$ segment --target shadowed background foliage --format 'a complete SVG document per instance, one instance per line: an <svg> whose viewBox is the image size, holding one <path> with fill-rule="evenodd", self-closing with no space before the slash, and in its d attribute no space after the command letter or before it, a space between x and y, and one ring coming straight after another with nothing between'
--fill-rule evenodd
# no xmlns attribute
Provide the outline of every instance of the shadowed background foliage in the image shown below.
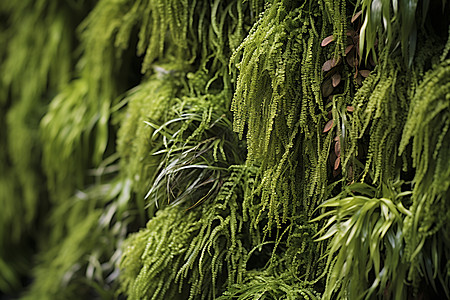
<svg viewBox="0 0 450 300"><path fill-rule="evenodd" d="M187 0L26 0L0 2L0 299L369 299L450 299L450 10L447 1L411 0L302 0L219 0L209 1Z"/></svg>

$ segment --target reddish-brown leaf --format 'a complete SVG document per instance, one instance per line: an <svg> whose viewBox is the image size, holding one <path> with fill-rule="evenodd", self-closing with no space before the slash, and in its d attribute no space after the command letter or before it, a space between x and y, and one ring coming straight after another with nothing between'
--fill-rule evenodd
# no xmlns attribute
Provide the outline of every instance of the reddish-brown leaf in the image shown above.
<svg viewBox="0 0 450 300"><path fill-rule="evenodd" d="M335 170L333 168L333 172L332 170L333 177L337 177L341 172L341 169Z"/></svg>
<svg viewBox="0 0 450 300"><path fill-rule="evenodd" d="M332 140L336 141L339 141L340 140L339 136L334 136L336 137Z"/></svg>
<svg viewBox="0 0 450 300"><path fill-rule="evenodd" d="M362 13L362 11L357 12L352 18L351 21L353 23Z"/></svg>
<svg viewBox="0 0 450 300"><path fill-rule="evenodd" d="M340 143L341 142L337 141L335 143L335 153L337 157L340 157L340 152L341 146L340 148Z"/></svg>
<svg viewBox="0 0 450 300"><path fill-rule="evenodd" d="M349 112L353 112L354 111L354 107L352 106L347 106L347 111Z"/></svg>
<svg viewBox="0 0 450 300"><path fill-rule="evenodd" d="M335 87L341 82L341 75L338 73L336 73L331 77L332 81L332 86Z"/></svg>
<svg viewBox="0 0 450 300"><path fill-rule="evenodd" d="M337 170L339 168L340 162L340 157L336 157L338 158L335 160L334 166L334 170Z"/></svg>
<svg viewBox="0 0 450 300"><path fill-rule="evenodd" d="M349 166L348 171L348 176L349 178L353 178L353 167L351 166Z"/></svg>
<svg viewBox="0 0 450 300"><path fill-rule="evenodd" d="M329 44L333 41L334 41L334 37L335 36L331 35L327 37L322 40L321 45L323 47L327 46Z"/></svg>
<svg viewBox="0 0 450 300"><path fill-rule="evenodd" d="M345 50L345 55L347 55L354 47L353 43L352 45L347 46Z"/></svg>
<svg viewBox="0 0 450 300"><path fill-rule="evenodd" d="M370 71L368 70L360 70L359 73L360 73L362 77L366 78L370 75Z"/></svg>
<svg viewBox="0 0 450 300"><path fill-rule="evenodd" d="M331 78L325 80L322 85L322 94L324 98L326 98L330 95L332 94L333 90L334 89L332 85Z"/></svg>
<svg viewBox="0 0 450 300"><path fill-rule="evenodd" d="M357 58L353 55L347 55L346 58L347 62L351 67L355 67L357 64Z"/></svg>
<svg viewBox="0 0 450 300"><path fill-rule="evenodd" d="M324 133L329 131L332 127L334 123L334 120L332 119L328 121L325 126L323 130Z"/></svg>
<svg viewBox="0 0 450 300"><path fill-rule="evenodd" d="M356 33L356 31L352 29L350 29L345 33L347 34L345 35L350 37L355 35Z"/></svg>
<svg viewBox="0 0 450 300"><path fill-rule="evenodd" d="M356 78L356 80L357 84L361 86L362 85L363 77L362 76L358 74Z"/></svg>
<svg viewBox="0 0 450 300"><path fill-rule="evenodd" d="M325 73L326 72L332 69L332 68L336 66L337 62L337 60L335 59L332 59L328 60L323 64L322 69Z"/></svg>
<svg viewBox="0 0 450 300"><path fill-rule="evenodd" d="M372 66L376 66L376 63L373 57L373 55L370 55L369 57L369 61Z"/></svg>

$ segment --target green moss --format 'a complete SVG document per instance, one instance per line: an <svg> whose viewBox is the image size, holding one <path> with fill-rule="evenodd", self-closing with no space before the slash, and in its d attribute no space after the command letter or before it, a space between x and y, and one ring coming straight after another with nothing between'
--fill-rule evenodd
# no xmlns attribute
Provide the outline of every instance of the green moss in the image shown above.
<svg viewBox="0 0 450 300"><path fill-rule="evenodd" d="M430 15L448 11L445 1L415 3L388 1L194 0L95 0L26 0L0 3L0 63L0 292L27 299L129 298L134 299L369 299L390 296L396 299L449 297L449 156L449 52L448 21ZM352 18L361 9L361 16Z"/></svg>

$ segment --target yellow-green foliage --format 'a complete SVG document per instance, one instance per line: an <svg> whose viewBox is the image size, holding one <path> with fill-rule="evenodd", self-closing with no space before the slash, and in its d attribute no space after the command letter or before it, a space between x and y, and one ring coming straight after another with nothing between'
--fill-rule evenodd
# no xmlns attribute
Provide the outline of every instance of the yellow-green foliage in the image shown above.
<svg viewBox="0 0 450 300"><path fill-rule="evenodd" d="M387 58L385 62L377 66L369 78L364 81L363 86L359 89L354 98L353 103L355 110L351 125L349 124L351 137L349 138L350 144L345 159L344 164L350 163L358 154L358 140L364 137L368 134L370 140L366 144L366 149L361 151L368 151L364 156L366 158L362 181L368 173L374 183L395 176L399 169L398 160L398 145L402 130L403 125L406 119L409 97L413 93L415 81L414 71L410 72L403 71L401 64L392 59Z"/></svg>
<svg viewBox="0 0 450 300"><path fill-rule="evenodd" d="M154 122L162 123L172 103L178 89L173 80L160 80L153 78L131 90L123 101L126 102L127 107L125 112L119 117L121 126L118 132L117 148L121 158L121 163L124 167L123 176L132 183L132 189L137 195L137 199L140 199L140 209L145 208L142 201L147 191L149 182L153 179L156 168L158 166L160 158L152 155L155 151L157 143L152 143L151 138L153 129L144 122L151 120Z"/></svg>
<svg viewBox="0 0 450 300"><path fill-rule="evenodd" d="M268 275L263 272L252 272L245 277L245 281L239 284L232 285L228 291L227 291L221 296L217 298L218 300L237 299L245 300L268 299L286 299L293 300L297 299L302 300L316 300L321 299L319 293L309 288L305 288L302 284L297 281L292 281L290 276L276 275Z"/></svg>
<svg viewBox="0 0 450 300"><path fill-rule="evenodd" d="M68 11L66 6L57 4L56 2L48 3L41 1L24 1L6 4L6 10L12 12L8 21L12 26L9 30L9 39L3 44L7 51L6 58L2 65L1 79L10 97L11 105L6 116L8 132L7 144L9 151L9 156L14 167L14 172L22 187L22 201L24 218L23 223L29 225L33 220L37 211L37 202L43 191L42 175L35 171L40 169L39 161L41 150L38 133L38 123L43 114L52 94L69 81L72 60L71 55L71 47L73 35L71 23L67 15Z"/></svg>
<svg viewBox="0 0 450 300"><path fill-rule="evenodd" d="M225 182L221 190L214 201L207 201L198 208L185 210L187 206L170 206L157 212L156 216L148 222L146 228L134 234L127 240L121 263L122 272L121 276L122 290L128 295L129 299L211 299L222 292L225 285L242 281L242 274L245 270L245 261L248 251L259 241L253 239L242 217L242 209L239 204L244 194L240 187L247 184L241 180L246 179L245 175L249 172L247 168L232 168L233 172L229 181Z"/></svg>
<svg viewBox="0 0 450 300"><path fill-rule="evenodd" d="M375 0L217 0L209 1L187 0L28 0L0 1L0 95L0 293L28 299L366 299L449 298L450 200L450 74L448 20L430 17L427 8L435 14L445 1L432 2Z"/></svg>
<svg viewBox="0 0 450 300"><path fill-rule="evenodd" d="M364 184L356 183L347 187L341 194L322 203L319 208L329 210L312 221L318 221L326 217L327 223L318 233L319 237L317 241L332 238L327 248L326 283L323 299L343 299L347 297L351 299L370 299L375 295L391 296L396 299L403 299L407 296L404 281L406 280L407 264L401 259L404 251L403 229L405 216L412 214L403 205L404 197L410 195L410 192L400 193L401 182L396 182L394 186L382 185L382 190L377 192L375 188Z"/></svg>
<svg viewBox="0 0 450 300"><path fill-rule="evenodd" d="M399 58L389 52L389 48L383 49L380 58L382 62L372 71L370 76L364 81L361 87L356 93L352 102L355 109L352 120L348 125L350 136L344 164L349 165L358 155L365 158L363 175L363 180L368 174L373 182L383 181L390 178L395 178L401 168L402 161L399 157L399 148L405 122L414 122L410 111L408 115L411 99L414 97L423 73L423 66L431 61L432 55L438 55L440 48L434 47L434 38L429 38L429 40L423 43L416 56L416 62L408 69L404 66ZM361 139L369 137L363 148L357 146L362 144Z"/></svg>
<svg viewBox="0 0 450 300"><path fill-rule="evenodd" d="M410 209L412 214L405 220L406 250L405 256L411 264L409 279L417 284L419 271L431 280L440 279L447 295L450 295L449 285L450 281L449 266L448 262L450 257L449 245L450 195L450 130L450 82L449 78L450 70L450 60L444 60L426 73L411 102L408 119L405 125L399 151L404 151L407 144L412 142L412 156L415 173L413 181L413 202ZM446 265L443 270L441 265Z"/></svg>
<svg viewBox="0 0 450 300"><path fill-rule="evenodd" d="M0 263L2 263L0 281L2 291L9 291L20 286L16 272L26 273L30 258L31 249L25 243L31 242L29 236L35 234L34 229L36 219L41 207L45 206L45 188L40 162L42 147L39 140L38 125L45 111L46 106L56 91L69 81L72 64L72 40L74 35L68 5L52 1L38 0L40 1L17 1L5 2L0 5L1 23L0 79L1 131L0 203L3 208L0 213L2 224L0 231Z"/></svg>
<svg viewBox="0 0 450 300"><path fill-rule="evenodd" d="M74 196L64 201L49 217L49 227L54 228L51 232L51 238L38 258L38 264L33 270L33 275L36 279L22 299L78 299L82 297L90 297L94 291L104 299L113 299L117 286L118 261L120 253L119 249L126 236L128 222L121 213L118 201L112 202L112 200L130 196L123 193L125 189L122 181L115 181L108 183L100 184L83 192L79 192Z"/></svg>
<svg viewBox="0 0 450 300"><path fill-rule="evenodd" d="M326 166L332 135L322 133L324 122L324 102L321 91L323 76L320 68L324 60L322 48L319 43L332 29L337 38L336 51L340 49L343 32L345 19L341 14L345 9L345 3L333 4L329 2L306 1L302 3L287 1L275 1L267 9L231 58L231 62L240 71L231 108L234 113L234 127L241 137L246 133L248 148L248 161L261 165L261 184L259 188L264 206L269 212L269 226L274 218L278 226L291 214L295 215L297 209L310 210L324 196L327 179L327 170ZM336 12L333 8L340 7Z"/></svg>

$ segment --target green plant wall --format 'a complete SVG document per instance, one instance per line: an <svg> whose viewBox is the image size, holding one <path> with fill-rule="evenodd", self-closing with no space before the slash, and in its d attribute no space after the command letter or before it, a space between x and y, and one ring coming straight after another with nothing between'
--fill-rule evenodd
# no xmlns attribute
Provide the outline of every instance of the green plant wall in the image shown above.
<svg viewBox="0 0 450 300"><path fill-rule="evenodd" d="M313 0L167 0L27 0L0 2L0 299L404 299L450 299L450 13L447 1Z"/></svg>

